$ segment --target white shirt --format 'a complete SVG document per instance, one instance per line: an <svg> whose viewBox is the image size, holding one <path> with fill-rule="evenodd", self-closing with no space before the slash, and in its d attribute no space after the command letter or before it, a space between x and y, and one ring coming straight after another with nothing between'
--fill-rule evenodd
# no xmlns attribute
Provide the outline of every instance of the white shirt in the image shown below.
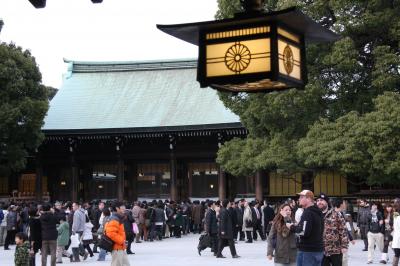
<svg viewBox="0 0 400 266"><path fill-rule="evenodd" d="M304 209L302 208L298 208L296 211L295 216L295 221L297 225L300 221L302 216L302 215L304 211Z"/></svg>

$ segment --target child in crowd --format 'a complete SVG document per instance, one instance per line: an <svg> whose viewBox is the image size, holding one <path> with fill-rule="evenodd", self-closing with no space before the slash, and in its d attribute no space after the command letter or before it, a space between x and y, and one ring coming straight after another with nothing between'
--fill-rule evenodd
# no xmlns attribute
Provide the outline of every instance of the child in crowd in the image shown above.
<svg viewBox="0 0 400 266"><path fill-rule="evenodd" d="M21 232L17 232L15 238L16 247L14 261L16 266L29 266L29 252L30 246L29 248L29 243L27 240L28 238L26 234Z"/></svg>
<svg viewBox="0 0 400 266"><path fill-rule="evenodd" d="M56 257L57 259L56 263L62 263L62 257L63 255L70 258L70 259L72 263L72 256L66 249L65 251L65 246L67 246L69 241L69 223L66 222L66 216L62 216L60 219L60 224L57 230L58 231L57 244L57 253Z"/></svg>

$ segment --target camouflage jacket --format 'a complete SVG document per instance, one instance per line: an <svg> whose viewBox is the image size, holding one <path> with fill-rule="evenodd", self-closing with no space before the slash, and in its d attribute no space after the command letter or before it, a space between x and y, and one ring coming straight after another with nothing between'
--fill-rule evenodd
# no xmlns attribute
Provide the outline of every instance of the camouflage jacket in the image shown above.
<svg viewBox="0 0 400 266"><path fill-rule="evenodd" d="M28 266L29 264L29 249L30 249L28 240L27 242L26 240L22 245L17 245L16 248L14 261L16 266Z"/></svg>
<svg viewBox="0 0 400 266"><path fill-rule="evenodd" d="M324 243L324 256L328 256L336 254L341 254L343 249L347 249L349 244L348 235L346 230L345 220L341 212L338 212L332 209L324 215L324 231L323 235Z"/></svg>

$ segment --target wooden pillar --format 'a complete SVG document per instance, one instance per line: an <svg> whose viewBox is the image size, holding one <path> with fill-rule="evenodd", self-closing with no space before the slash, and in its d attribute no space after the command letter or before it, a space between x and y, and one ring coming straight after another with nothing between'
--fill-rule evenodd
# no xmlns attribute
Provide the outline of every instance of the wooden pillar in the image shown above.
<svg viewBox="0 0 400 266"><path fill-rule="evenodd" d="M128 186L127 189L126 194L128 201L136 201L137 199L137 193L136 189L137 183L137 173L136 164L132 163L134 162L130 162L128 163L127 174L127 182Z"/></svg>
<svg viewBox="0 0 400 266"><path fill-rule="evenodd" d="M36 158L36 170L35 168L36 176L35 182L36 200L39 202L41 202L43 197L43 189L42 185L43 175L43 169L42 160L40 155L37 155Z"/></svg>
<svg viewBox="0 0 400 266"><path fill-rule="evenodd" d="M172 201L177 201L178 197L177 182L177 162L175 153L173 147L172 148L170 154L170 165L171 177L170 197Z"/></svg>
<svg viewBox="0 0 400 266"><path fill-rule="evenodd" d="M121 201L124 199L124 167L124 162L120 153L118 153L117 170L117 181L116 179L117 185L117 198L120 202Z"/></svg>
<svg viewBox="0 0 400 266"><path fill-rule="evenodd" d="M225 199L226 199L226 174L222 167L219 167L218 180L218 194L219 198L221 201Z"/></svg>
<svg viewBox="0 0 400 266"><path fill-rule="evenodd" d="M264 171L260 170L259 169L256 173L255 178L255 189L256 199L261 202L263 201L263 179L265 178L265 174Z"/></svg>
<svg viewBox="0 0 400 266"><path fill-rule="evenodd" d="M188 181L188 196L189 198L192 197L193 191L193 180L192 171L189 169L187 169Z"/></svg>
<svg viewBox="0 0 400 266"><path fill-rule="evenodd" d="M72 199L73 202L77 202L79 199L79 172L78 165L76 161L75 155L72 152L70 157L71 169L71 185L72 189L71 193Z"/></svg>

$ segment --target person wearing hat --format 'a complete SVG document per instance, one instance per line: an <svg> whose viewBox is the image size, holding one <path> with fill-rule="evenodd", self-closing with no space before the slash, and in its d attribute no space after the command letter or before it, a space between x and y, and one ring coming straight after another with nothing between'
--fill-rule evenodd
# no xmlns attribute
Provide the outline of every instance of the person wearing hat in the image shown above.
<svg viewBox="0 0 400 266"><path fill-rule="evenodd" d="M324 219L324 229L323 233L324 245L324 256L322 264L323 266L328 265L338 266L342 266L343 254L347 252L349 242L348 240L347 231L344 219L340 211L337 211L333 208L329 209L329 198L325 193L321 193L317 199L317 204L318 208L322 211ZM336 199L336 205L340 206L344 200Z"/></svg>
<svg viewBox="0 0 400 266"><path fill-rule="evenodd" d="M304 209L300 222L295 228L298 238L297 266L320 266L322 262L323 256L323 219L321 210L315 205L313 192L309 190L304 190L298 194L299 196L299 203ZM289 227L296 226L293 224L285 224Z"/></svg>

